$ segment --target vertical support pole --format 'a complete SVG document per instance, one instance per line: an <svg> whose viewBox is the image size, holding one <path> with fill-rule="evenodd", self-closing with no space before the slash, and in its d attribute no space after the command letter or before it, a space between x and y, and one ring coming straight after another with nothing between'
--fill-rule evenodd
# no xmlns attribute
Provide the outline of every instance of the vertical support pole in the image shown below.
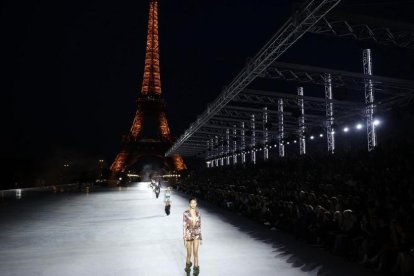
<svg viewBox="0 0 414 276"><path fill-rule="evenodd" d="M207 168L210 168L210 140L207 140L207 144L206 159L205 157Z"/></svg>
<svg viewBox="0 0 414 276"><path fill-rule="evenodd" d="M246 161L246 148L245 131L245 122L242 122L241 125L241 152L242 150L241 157L241 162L243 165Z"/></svg>
<svg viewBox="0 0 414 276"><path fill-rule="evenodd" d="M211 161L212 167L215 167L217 165L215 159L215 153L214 142L214 138L211 138L210 142L211 150L211 155L212 159Z"/></svg>
<svg viewBox="0 0 414 276"><path fill-rule="evenodd" d="M251 132L252 130L251 137L251 162L254 164L256 164L256 150L255 148L256 144L256 140L255 123L255 116L253 113L251 116Z"/></svg>
<svg viewBox="0 0 414 276"><path fill-rule="evenodd" d="M326 75L325 73L325 87L326 119L326 130L327 140L328 152L332 154L334 154L335 148L335 142L334 131L332 127L334 123L334 116L333 105L332 98L333 100L332 87L332 81L331 74L327 73Z"/></svg>
<svg viewBox="0 0 414 276"><path fill-rule="evenodd" d="M220 166L223 167L224 165L224 140L223 136L220 136L220 155L219 153L220 157Z"/></svg>
<svg viewBox="0 0 414 276"><path fill-rule="evenodd" d="M237 130L236 125L233 125L233 165L236 165L237 163Z"/></svg>
<svg viewBox="0 0 414 276"><path fill-rule="evenodd" d="M229 166L230 164L230 129L226 129L226 165Z"/></svg>
<svg viewBox="0 0 414 276"><path fill-rule="evenodd" d="M304 135L305 131L305 125L304 110L303 87L300 87L296 90L298 90L298 103L300 110L301 116L300 114L299 121L299 129L300 155L302 155L306 154L306 143Z"/></svg>
<svg viewBox="0 0 414 276"><path fill-rule="evenodd" d="M216 147L215 154L215 164L217 168L219 165L219 160L218 156L219 148L219 143L218 136L215 136L215 149Z"/></svg>
<svg viewBox="0 0 414 276"><path fill-rule="evenodd" d="M210 168L213 168L214 166L214 162L213 158L214 154L213 153L214 145L214 141L211 137L211 139L209 139L209 149L210 147L209 154L209 160L211 161L210 164Z"/></svg>
<svg viewBox="0 0 414 276"><path fill-rule="evenodd" d="M368 138L368 151L372 151L377 145L377 139L374 121L374 87L372 79L365 79L365 93L366 115L367 134ZM364 75L369 76L373 76L372 62L371 49L363 49L363 63Z"/></svg>
<svg viewBox="0 0 414 276"><path fill-rule="evenodd" d="M278 102L278 120L279 138L279 157L284 157L285 155L284 142L283 144L284 134L284 124L283 103L283 99L279 99Z"/></svg>
<svg viewBox="0 0 414 276"><path fill-rule="evenodd" d="M263 110L263 147L264 159L265 161L268 160L269 156L268 143L269 136L268 123L268 112L267 107L264 107Z"/></svg>

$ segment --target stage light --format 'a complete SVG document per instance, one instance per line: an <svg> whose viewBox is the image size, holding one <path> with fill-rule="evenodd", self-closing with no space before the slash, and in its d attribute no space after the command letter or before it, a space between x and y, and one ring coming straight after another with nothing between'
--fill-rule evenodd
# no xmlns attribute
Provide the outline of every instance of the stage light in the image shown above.
<svg viewBox="0 0 414 276"><path fill-rule="evenodd" d="M291 144L289 143L291 142L287 142L287 145Z"/></svg>
<svg viewBox="0 0 414 276"><path fill-rule="evenodd" d="M347 128L346 126L343 130L344 132L348 132L349 130L348 126Z"/></svg>
<svg viewBox="0 0 414 276"><path fill-rule="evenodd" d="M361 130L363 126L361 125L363 124L358 123L360 124L357 124L356 129L360 130L360 128Z"/></svg>
<svg viewBox="0 0 414 276"><path fill-rule="evenodd" d="M380 125L380 121L376 119L377 120L374 120L373 124L374 122L374 126L376 126Z"/></svg>
<svg viewBox="0 0 414 276"><path fill-rule="evenodd" d="M294 143L297 143L296 139L295 141L294 139Z"/></svg>
<svg viewBox="0 0 414 276"><path fill-rule="evenodd" d="M322 138L323 136L323 134L321 134L318 136Z"/></svg>
<svg viewBox="0 0 414 276"><path fill-rule="evenodd" d="M310 139L313 140L314 138L314 136L310 136Z"/></svg>

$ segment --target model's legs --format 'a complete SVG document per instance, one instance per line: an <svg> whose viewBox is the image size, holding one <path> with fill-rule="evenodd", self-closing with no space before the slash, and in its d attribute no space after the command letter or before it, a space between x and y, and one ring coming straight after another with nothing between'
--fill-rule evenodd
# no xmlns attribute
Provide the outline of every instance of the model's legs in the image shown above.
<svg viewBox="0 0 414 276"><path fill-rule="evenodd" d="M199 240L198 241L197 239L193 241L193 250L194 262L194 266L197 267L199 266L198 256Z"/></svg>
<svg viewBox="0 0 414 276"><path fill-rule="evenodd" d="M188 276L191 272L191 262L192 246L192 241L186 241L186 243L185 245L187 250L186 265L185 269L184 269Z"/></svg>
<svg viewBox="0 0 414 276"><path fill-rule="evenodd" d="M186 262L188 265L191 261L191 259L193 248L193 241L187 241L186 243L187 253Z"/></svg>

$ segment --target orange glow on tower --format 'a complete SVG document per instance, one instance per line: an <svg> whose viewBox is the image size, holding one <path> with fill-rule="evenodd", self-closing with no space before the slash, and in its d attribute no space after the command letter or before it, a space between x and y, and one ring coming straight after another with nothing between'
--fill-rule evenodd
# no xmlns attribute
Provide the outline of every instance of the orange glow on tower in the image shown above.
<svg viewBox="0 0 414 276"><path fill-rule="evenodd" d="M143 118L143 113L141 109L137 109L139 110L137 111L131 128L130 132L133 137L138 137L141 132L142 128Z"/></svg>
<svg viewBox="0 0 414 276"><path fill-rule="evenodd" d="M175 167L177 171L182 171L187 169L187 168L181 156L179 155L173 155L172 157L174 164Z"/></svg>
<svg viewBox="0 0 414 276"><path fill-rule="evenodd" d="M137 103L137 110L129 134L123 136L121 152L117 155L113 163L110 168L113 176L119 175L120 173L124 172L136 162L140 157L148 155L163 156L167 149L172 146L173 140L171 136L165 112L165 104L162 98L160 75L159 50L158 23L158 0L150 0L145 61L143 79L141 91ZM169 158L164 157L173 168L177 171L185 170L186 166L181 156L176 155ZM152 127L157 131L158 137L143 137L148 129ZM152 125L154 121L157 125Z"/></svg>
<svg viewBox="0 0 414 276"><path fill-rule="evenodd" d="M159 131L164 140L170 140L170 132L168 124L165 113L163 112L162 111L159 115Z"/></svg>
<svg viewBox="0 0 414 276"><path fill-rule="evenodd" d="M158 1L154 0L150 0L150 6L149 17L147 34L146 53L144 72L143 79L142 87L141 91L142 95L161 95L160 67L159 60L159 49L158 26Z"/></svg>

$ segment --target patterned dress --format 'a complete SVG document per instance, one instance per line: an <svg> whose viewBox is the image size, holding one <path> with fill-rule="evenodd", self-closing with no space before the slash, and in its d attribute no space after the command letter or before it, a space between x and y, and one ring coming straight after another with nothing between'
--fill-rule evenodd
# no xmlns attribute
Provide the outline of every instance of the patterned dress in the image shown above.
<svg viewBox="0 0 414 276"><path fill-rule="evenodd" d="M187 241L198 240L202 240L201 227L201 218L200 213L197 209L196 212L195 224L193 224L192 216L191 215L189 210L186 210L183 214L183 238Z"/></svg>

